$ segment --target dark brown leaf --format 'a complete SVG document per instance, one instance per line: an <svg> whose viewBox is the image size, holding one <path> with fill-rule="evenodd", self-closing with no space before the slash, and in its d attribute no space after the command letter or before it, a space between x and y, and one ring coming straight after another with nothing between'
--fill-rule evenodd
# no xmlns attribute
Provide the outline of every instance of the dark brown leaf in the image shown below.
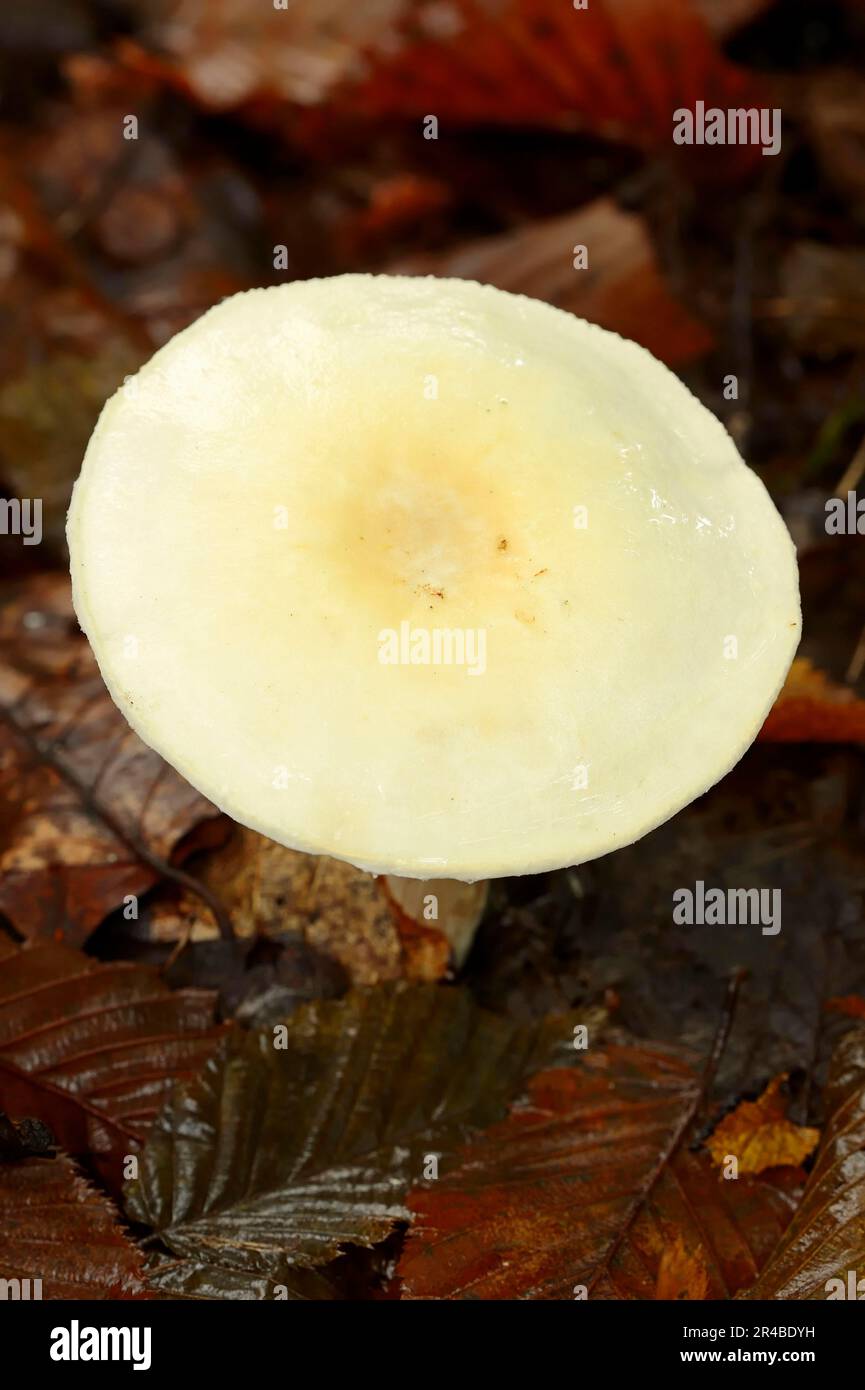
<svg viewBox="0 0 865 1390"><path fill-rule="evenodd" d="M326 6L249 9L244 0L186 0L183 25L172 23L173 4L157 21L150 35L175 80L181 79L201 102L217 109L290 103L298 111L324 104L330 113L352 117L422 119L430 112L451 126L477 123L577 128L640 145L670 147L672 111L698 98L725 107L756 104L757 79L724 59L691 0L593 0L583 11L555 0L505 0L493 7L475 0L453 0L446 8L405 0L383 8L357 6L350 0L330 0ZM754 147L738 151L738 164L751 163Z"/></svg>
<svg viewBox="0 0 865 1390"><path fill-rule="evenodd" d="M270 1032L230 1035L193 1084L178 1093L158 1118L141 1158L139 1179L127 1188L127 1209L134 1220L151 1226L170 1250L203 1266L226 1267L273 1277L287 1263L309 1267L326 1263L347 1243L368 1246L381 1241L404 1215L403 1196L430 1153L451 1150L471 1130L499 1115L527 1072L559 1055L566 1061L572 1034L566 1016L535 1029L523 1029L478 1010L464 992L437 987L396 985L356 992L339 1001L309 1004L288 1019L282 1039Z"/></svg>
<svg viewBox="0 0 865 1390"><path fill-rule="evenodd" d="M0 754L5 768L0 803L0 909L26 939L49 935L78 943L127 895L139 895L153 884L160 872L147 857L168 858L177 842L197 824L217 810L136 737L106 692L90 648L76 628L67 580L50 574L13 587L0 607Z"/></svg>
<svg viewBox="0 0 865 1390"><path fill-rule="evenodd" d="M224 1030L213 1026L213 995L197 991L170 991L152 969L121 963L102 965L61 944L24 949L0 942L0 1107L16 1120L34 1116L50 1126L62 1147L83 1158L91 1154L98 1168L113 1186L120 1187L122 1158L138 1150L173 1083L194 1076Z"/></svg>
<svg viewBox="0 0 865 1390"><path fill-rule="evenodd" d="M824 1300L834 1291L827 1281L840 1279L844 1297L849 1295L849 1274L854 1272L853 1287L865 1271L865 1030L857 1029L843 1037L835 1054L827 1091L828 1120L803 1200L774 1254L748 1296L753 1299Z"/></svg>
<svg viewBox="0 0 865 1390"><path fill-rule="evenodd" d="M147 1297L141 1254L122 1232L111 1204L87 1184L67 1157L30 1158L18 1163L0 1164L0 1270L5 1280L30 1281L27 1297L48 1299L137 1299Z"/></svg>
<svg viewBox="0 0 865 1390"><path fill-rule="evenodd" d="M666 1249L680 1238L705 1269L707 1298L727 1298L749 1282L766 1259L789 1218L787 1202L777 1190L746 1178L721 1182L704 1157L681 1146L681 1138L692 1119L700 1090L687 1053L645 1045L589 1051L578 1067L548 1071L531 1079L528 1099L514 1107L507 1119L462 1151L458 1166L434 1183L409 1194L412 1226L399 1269L407 1297L437 1299L654 1299Z"/></svg>

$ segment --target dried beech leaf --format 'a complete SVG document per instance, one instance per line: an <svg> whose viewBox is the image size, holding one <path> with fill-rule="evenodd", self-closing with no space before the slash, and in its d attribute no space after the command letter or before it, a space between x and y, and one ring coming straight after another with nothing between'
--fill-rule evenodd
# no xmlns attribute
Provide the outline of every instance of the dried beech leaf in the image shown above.
<svg viewBox="0 0 865 1390"><path fill-rule="evenodd" d="M638 215L624 212L610 199L602 198L574 212L526 225L500 236L480 239L444 253L401 259L388 268L396 273L431 274L478 280L511 292L542 299L638 342L672 366L697 358L712 347L712 335L706 327L675 299L665 285L645 223ZM573 248L581 244L588 248L588 268L575 270Z"/></svg>
<svg viewBox="0 0 865 1390"><path fill-rule="evenodd" d="M581 1286L589 1299L654 1299L661 1276L664 1251L680 1236L706 1269L706 1298L728 1297L750 1282L771 1252L789 1217L788 1203L779 1191L744 1176L735 1182L720 1182L706 1158L678 1143L694 1113L700 1090L688 1055L677 1049L646 1046L592 1050L575 1068L548 1071L531 1079L527 1101L514 1106L508 1118L463 1150L457 1166L430 1186L410 1193L412 1225L399 1269L407 1297L438 1299L572 1299Z"/></svg>
<svg viewBox="0 0 865 1390"><path fill-rule="evenodd" d="M849 1271L865 1271L865 1030L857 1029L844 1035L834 1056L826 1094L829 1116L801 1204L762 1275L747 1295L752 1299L825 1300L829 1295L827 1280L840 1279L846 1294Z"/></svg>
<svg viewBox="0 0 865 1390"><path fill-rule="evenodd" d="M339 963L353 985L364 986L397 979L434 980L445 977L452 959L459 965L465 957L486 902L487 884L459 884L450 880L406 880L374 876L342 861L295 851L243 827L236 827L229 843L211 855L196 872L228 910L237 937L299 938L309 947ZM142 921L141 931L149 940L211 940L219 934L213 915L199 897L185 890L178 899L151 907ZM434 895L436 918L427 920L427 899Z"/></svg>
<svg viewBox="0 0 865 1390"><path fill-rule="evenodd" d="M527 1030L480 1011L462 990L396 984L351 994L342 1000L309 1004L287 1020L284 1049L275 1046L273 1033L231 1034L194 1083L176 1094L155 1124L140 1160L140 1178L127 1187L127 1208L132 1218L153 1228L171 1251L199 1263L269 1275L289 1263L306 1267L325 1264L347 1243L369 1246L383 1239L405 1212L403 1197L409 1185L421 1174L425 1155L451 1150L471 1129L488 1123L501 1112L528 1072L566 1051L573 1035L566 1016Z"/></svg>
<svg viewBox="0 0 865 1390"><path fill-rule="evenodd" d="M215 808L137 738L107 694L89 646L76 629L67 579L48 574L13 587L0 608L0 754L5 765L0 807L0 909L26 939L49 935L80 943L127 894L141 894L158 876L140 852L167 858L178 841L203 819L217 814Z"/></svg>
<svg viewBox="0 0 865 1390"><path fill-rule="evenodd" d="M31 1280L29 1296L47 1299L137 1299L147 1297L141 1254L122 1232L111 1204L87 1184L67 1156L52 1158L31 1158L15 1163L0 1164L0 1269L5 1280ZM34 1292L33 1280L41 1280L41 1295Z"/></svg>
<svg viewBox="0 0 865 1390"><path fill-rule="evenodd" d="M214 108L288 103L301 109L325 105L332 114L358 117L422 119L431 112L448 125L493 124L583 128L606 137L646 146L670 146L672 111L700 97L720 107L757 105L757 80L725 59L691 0L594 0L582 11L554 0L457 0L438 6L418 0L381 0L358 7L352 0L319 0L315 6L261 7L252 12L245 0L183 0L183 24L174 22L180 0L174 0L154 25L149 36L171 76L183 80L198 100ZM737 150L737 163L751 163L754 147Z"/></svg>
<svg viewBox="0 0 865 1390"><path fill-rule="evenodd" d="M785 683L761 731L760 739L773 742L865 742L865 703L850 688L836 684L806 658L797 658L793 663Z"/></svg>
<svg viewBox="0 0 865 1390"><path fill-rule="evenodd" d="M722 1168L728 1156L736 1157L739 1173L757 1174L771 1168L787 1165L796 1167L808 1158L820 1140L819 1129L794 1124L787 1117L787 1100L782 1093L782 1085L788 1078L783 1074L771 1081L756 1102L744 1101L722 1119L706 1142L706 1147L717 1165Z"/></svg>
<svg viewBox="0 0 865 1390"><path fill-rule="evenodd" d="M698 1301L706 1298L708 1289L708 1274L700 1251L692 1252L686 1246L680 1234L663 1252L661 1257L655 1293L656 1300L679 1301Z"/></svg>
<svg viewBox="0 0 865 1390"><path fill-rule="evenodd" d="M214 995L192 990L171 992L152 969L123 963L101 964L65 946L52 944L24 949L0 941L0 1108L15 1119L34 1116L49 1126L62 1146L76 1155L90 1155L112 1186L120 1187L122 1157L139 1148L173 1083L196 1075L224 1030L214 1026Z"/></svg>

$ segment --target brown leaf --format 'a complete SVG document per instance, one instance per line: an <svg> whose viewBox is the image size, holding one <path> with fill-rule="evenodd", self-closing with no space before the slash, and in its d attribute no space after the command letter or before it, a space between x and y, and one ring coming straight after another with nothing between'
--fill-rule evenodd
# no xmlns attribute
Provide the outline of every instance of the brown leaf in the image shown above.
<svg viewBox="0 0 865 1390"><path fill-rule="evenodd" d="M838 685L804 658L797 658L760 734L761 740L773 742L865 742L865 704L849 687Z"/></svg>
<svg viewBox="0 0 865 1390"><path fill-rule="evenodd" d="M397 273L430 274L480 280L505 290L539 298L638 342L670 365L681 364L705 353L712 346L711 332L671 295L663 280L646 226L640 216L622 211L610 199L602 198L570 214L532 223L504 235L473 241L446 253L402 259L388 268ZM588 269L575 270L573 248L584 244L588 251Z"/></svg>
<svg viewBox="0 0 865 1390"><path fill-rule="evenodd" d="M672 111L701 97L722 107L757 104L757 79L726 61L690 0L594 0L581 12L556 0L451 0L447 7L402 0L384 5L358 6L350 0L324 0L315 6L260 7L251 12L244 0L185 0L182 24L173 23L174 2L152 27L150 38L170 76L185 83L201 103L219 109L289 104L299 112L325 104L329 113L347 117L423 119L430 112L446 125L493 124L578 128L642 146L670 148ZM752 147L736 150L736 165L752 163Z"/></svg>
<svg viewBox="0 0 865 1390"><path fill-rule="evenodd" d="M836 1279L849 1297L849 1275L854 1271L853 1286L865 1271L865 1030L857 1029L844 1035L835 1052L826 1095L829 1116L802 1202L763 1273L747 1295L753 1299L825 1300L832 1294L838 1298L838 1286L828 1287L828 1280Z"/></svg>
<svg viewBox="0 0 865 1390"><path fill-rule="evenodd" d="M0 1269L5 1280L30 1281L24 1297L50 1299L138 1299L147 1297L141 1254L122 1232L111 1204L84 1181L69 1158L62 1156L55 1158L31 1158L15 1163L0 1164Z"/></svg>
<svg viewBox="0 0 865 1390"><path fill-rule="evenodd" d="M0 608L0 757L5 768L0 804L0 909L26 939L52 935L80 943L127 895L144 893L160 875L151 858L167 859L177 842L204 818L216 815L217 810L136 737L106 692L89 646L76 628L67 579L48 574L14 587Z"/></svg>
<svg viewBox="0 0 865 1390"><path fill-rule="evenodd" d="M458 1166L436 1182L409 1195L414 1220L399 1270L408 1298L553 1299L654 1299L666 1248L679 1236L706 1268L706 1297L728 1297L750 1282L772 1250L789 1217L788 1203L779 1191L755 1180L719 1181L704 1155L691 1152L679 1142L694 1114L700 1090L688 1055L679 1050L648 1046L595 1049L574 1069L543 1072L531 1080L527 1101L515 1107L507 1119L462 1151Z"/></svg>
<svg viewBox="0 0 865 1390"><path fill-rule="evenodd" d="M788 1165L797 1166L811 1154L820 1139L819 1129L792 1124L786 1117L787 1101L781 1089L788 1076L783 1074L771 1081L756 1102L743 1101L719 1123L706 1142L706 1147L717 1165L722 1168L728 1156L737 1158L739 1172L757 1174L771 1168Z"/></svg>
<svg viewBox="0 0 865 1390"><path fill-rule="evenodd" d="M655 1293L656 1300L695 1301L706 1299L708 1287L708 1276L703 1258L699 1251L690 1251L680 1234L664 1251L661 1257Z"/></svg>
<svg viewBox="0 0 865 1390"><path fill-rule="evenodd" d="M309 1003L272 1031L233 1029L193 1083L178 1092L160 1114L141 1157L139 1178L126 1188L127 1211L134 1220L150 1226L174 1254L194 1262L205 1276L211 1266L278 1276L286 1264L311 1267L330 1262L346 1244L370 1247L380 1243L404 1217L403 1194L433 1154L452 1152L469 1132L499 1117L527 1074L552 1061L569 1062L574 1029L566 1016L524 1028L481 1011L465 990L399 983L350 992L343 1000Z"/></svg>
<svg viewBox="0 0 865 1390"><path fill-rule="evenodd" d="M446 879L418 880L387 876L380 881L388 899L396 911L403 950L410 978L433 980L446 975L451 959L458 969L464 963L472 944L475 932L486 907L489 891L489 882L463 883Z"/></svg>
<svg viewBox="0 0 865 1390"><path fill-rule="evenodd" d="M227 908L237 937L277 937L281 942L294 936L340 964L354 985L369 985L392 979L435 980L446 976L452 959L459 965L464 958L486 902L486 884L457 884L449 880L407 880L374 876L341 861L324 856L313 856L284 847L253 831L236 826L229 842L199 867L199 877ZM143 919L142 930L150 940L173 941L186 938L199 943L217 936L214 917L196 896L186 891L177 899L156 905ZM426 905L431 894L436 900L434 910ZM435 918L427 920L427 910L436 912Z"/></svg>
<svg viewBox="0 0 865 1390"><path fill-rule="evenodd" d="M0 940L0 1108L16 1119L35 1116L51 1128L62 1147L83 1158L89 1155L113 1187L120 1187L122 1158L139 1148L174 1082L195 1076L225 1030L214 1025L213 995L193 990L171 992L152 969L122 963L100 964L67 947L53 944L21 949Z"/></svg>

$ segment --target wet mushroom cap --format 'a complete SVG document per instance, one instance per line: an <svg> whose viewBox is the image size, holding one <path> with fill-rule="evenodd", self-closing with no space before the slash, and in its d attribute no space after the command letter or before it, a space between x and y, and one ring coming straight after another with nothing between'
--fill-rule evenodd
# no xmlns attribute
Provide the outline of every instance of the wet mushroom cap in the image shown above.
<svg viewBox="0 0 865 1390"><path fill-rule="evenodd" d="M707 789L734 765L757 734L790 665L801 633L797 570L789 536L761 481L743 462L726 431L677 378L641 347L542 303L467 281L349 275L252 291L227 299L165 345L105 406L88 448L67 523L75 607L113 697L139 735L228 814L282 843L395 875L473 880L583 862L638 839Z"/></svg>

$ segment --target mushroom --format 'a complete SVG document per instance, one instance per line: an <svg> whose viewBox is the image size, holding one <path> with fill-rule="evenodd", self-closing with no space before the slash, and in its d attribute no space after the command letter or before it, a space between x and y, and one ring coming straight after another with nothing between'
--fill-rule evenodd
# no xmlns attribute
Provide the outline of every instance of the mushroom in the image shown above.
<svg viewBox="0 0 865 1390"><path fill-rule="evenodd" d="M799 642L800 612L794 546L768 494L720 424L671 372L637 345L540 302L467 281L354 274L238 293L173 338L106 403L73 494L68 526L75 609L113 697L137 733L228 815L280 843L386 875L471 882L585 862L637 840L712 786L742 757L772 706Z"/></svg>

